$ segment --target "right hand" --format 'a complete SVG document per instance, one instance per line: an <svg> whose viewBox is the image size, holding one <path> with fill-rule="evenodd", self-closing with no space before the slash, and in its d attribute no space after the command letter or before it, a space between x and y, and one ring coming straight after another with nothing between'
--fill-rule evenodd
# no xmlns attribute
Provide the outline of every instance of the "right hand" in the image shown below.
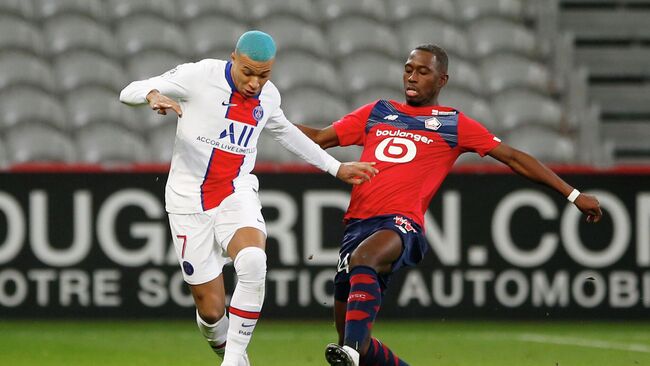
<svg viewBox="0 0 650 366"><path fill-rule="evenodd" d="M336 177L341 180L349 184L357 185L371 180L379 171L375 168L374 169L375 162L349 162L345 163L342 163L337 173Z"/></svg>
<svg viewBox="0 0 650 366"><path fill-rule="evenodd" d="M182 111L179 104L174 100L162 94L157 90L152 90L147 94L146 98L150 106L153 110L157 111L158 114L165 115L167 114L167 109L171 109L180 117L182 117Z"/></svg>

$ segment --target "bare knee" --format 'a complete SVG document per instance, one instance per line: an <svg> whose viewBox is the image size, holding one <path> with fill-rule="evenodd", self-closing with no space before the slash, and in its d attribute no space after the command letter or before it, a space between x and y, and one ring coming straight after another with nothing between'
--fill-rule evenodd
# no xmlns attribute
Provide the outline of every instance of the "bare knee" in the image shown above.
<svg viewBox="0 0 650 366"><path fill-rule="evenodd" d="M221 308L222 309L216 308L211 308L203 309L197 305L197 309L200 317L204 321L209 324L214 324L223 317L225 313L225 309Z"/></svg>
<svg viewBox="0 0 650 366"><path fill-rule="evenodd" d="M211 324L215 323L224 316L225 312L225 306L224 301L214 294L195 294L194 298L198 313L201 318L207 323Z"/></svg>

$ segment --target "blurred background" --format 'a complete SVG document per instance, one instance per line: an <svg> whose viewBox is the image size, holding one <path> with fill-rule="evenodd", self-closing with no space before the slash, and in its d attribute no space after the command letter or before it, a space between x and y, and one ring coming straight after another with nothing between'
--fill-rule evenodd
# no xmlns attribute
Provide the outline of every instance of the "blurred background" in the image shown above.
<svg viewBox="0 0 650 366"><path fill-rule="evenodd" d="M381 98L403 101L401 78L410 49L422 43L434 43L448 50L450 81L439 99L488 126L498 137L549 164L573 186L598 194L606 216L598 227L582 224L578 211L556 194L511 174L492 159L465 153L431 204L426 229L432 252L421 266L396 276L380 316L392 321L377 329L416 365L617 365L650 364L650 188L650 0L0 0L0 365L215 363L193 326L193 303L178 271L164 212L163 193L176 127L176 116L158 116L147 108L131 108L118 103L118 92L131 81L158 75L179 64L207 58L228 59L240 34L250 29L260 29L273 35L279 48L272 79L283 95L283 110L292 122L324 127L365 103ZM265 365L323 365L321 347L335 338L330 319L333 276L349 189L310 168L263 133L258 148L258 169L269 232L269 274L265 318L251 346L252 358ZM336 148L330 152L341 160L358 160L359 148ZM142 344L121 356L111 353L127 344ZM290 363L285 357L289 347L301 350ZM40 344L35 352L27 345Z"/></svg>

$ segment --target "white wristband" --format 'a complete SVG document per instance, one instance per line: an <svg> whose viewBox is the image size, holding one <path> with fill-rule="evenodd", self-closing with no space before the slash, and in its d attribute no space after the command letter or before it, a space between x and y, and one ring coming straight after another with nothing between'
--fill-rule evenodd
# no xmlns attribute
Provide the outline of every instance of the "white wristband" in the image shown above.
<svg viewBox="0 0 650 366"><path fill-rule="evenodd" d="M578 189L573 189L573 191L568 195L567 200L572 203L574 203L577 198L580 194L580 191L576 190Z"/></svg>

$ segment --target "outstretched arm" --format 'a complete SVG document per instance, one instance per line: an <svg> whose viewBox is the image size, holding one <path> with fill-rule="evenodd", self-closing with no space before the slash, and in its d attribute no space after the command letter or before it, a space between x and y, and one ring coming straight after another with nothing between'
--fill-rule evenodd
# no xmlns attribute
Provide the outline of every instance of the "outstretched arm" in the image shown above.
<svg viewBox="0 0 650 366"><path fill-rule="evenodd" d="M488 152L488 154L503 163L507 165L514 171L532 181L543 184L554 189L574 203L579 210L587 216L587 222L596 222L600 221L602 214L598 200L594 196L582 193L580 193L535 158L521 151L502 143L500 145Z"/></svg>
<svg viewBox="0 0 650 366"><path fill-rule="evenodd" d="M332 147L338 146L340 145L338 137L332 125L322 129L318 129L310 127L303 125L295 125L308 137L322 148L325 149Z"/></svg>

